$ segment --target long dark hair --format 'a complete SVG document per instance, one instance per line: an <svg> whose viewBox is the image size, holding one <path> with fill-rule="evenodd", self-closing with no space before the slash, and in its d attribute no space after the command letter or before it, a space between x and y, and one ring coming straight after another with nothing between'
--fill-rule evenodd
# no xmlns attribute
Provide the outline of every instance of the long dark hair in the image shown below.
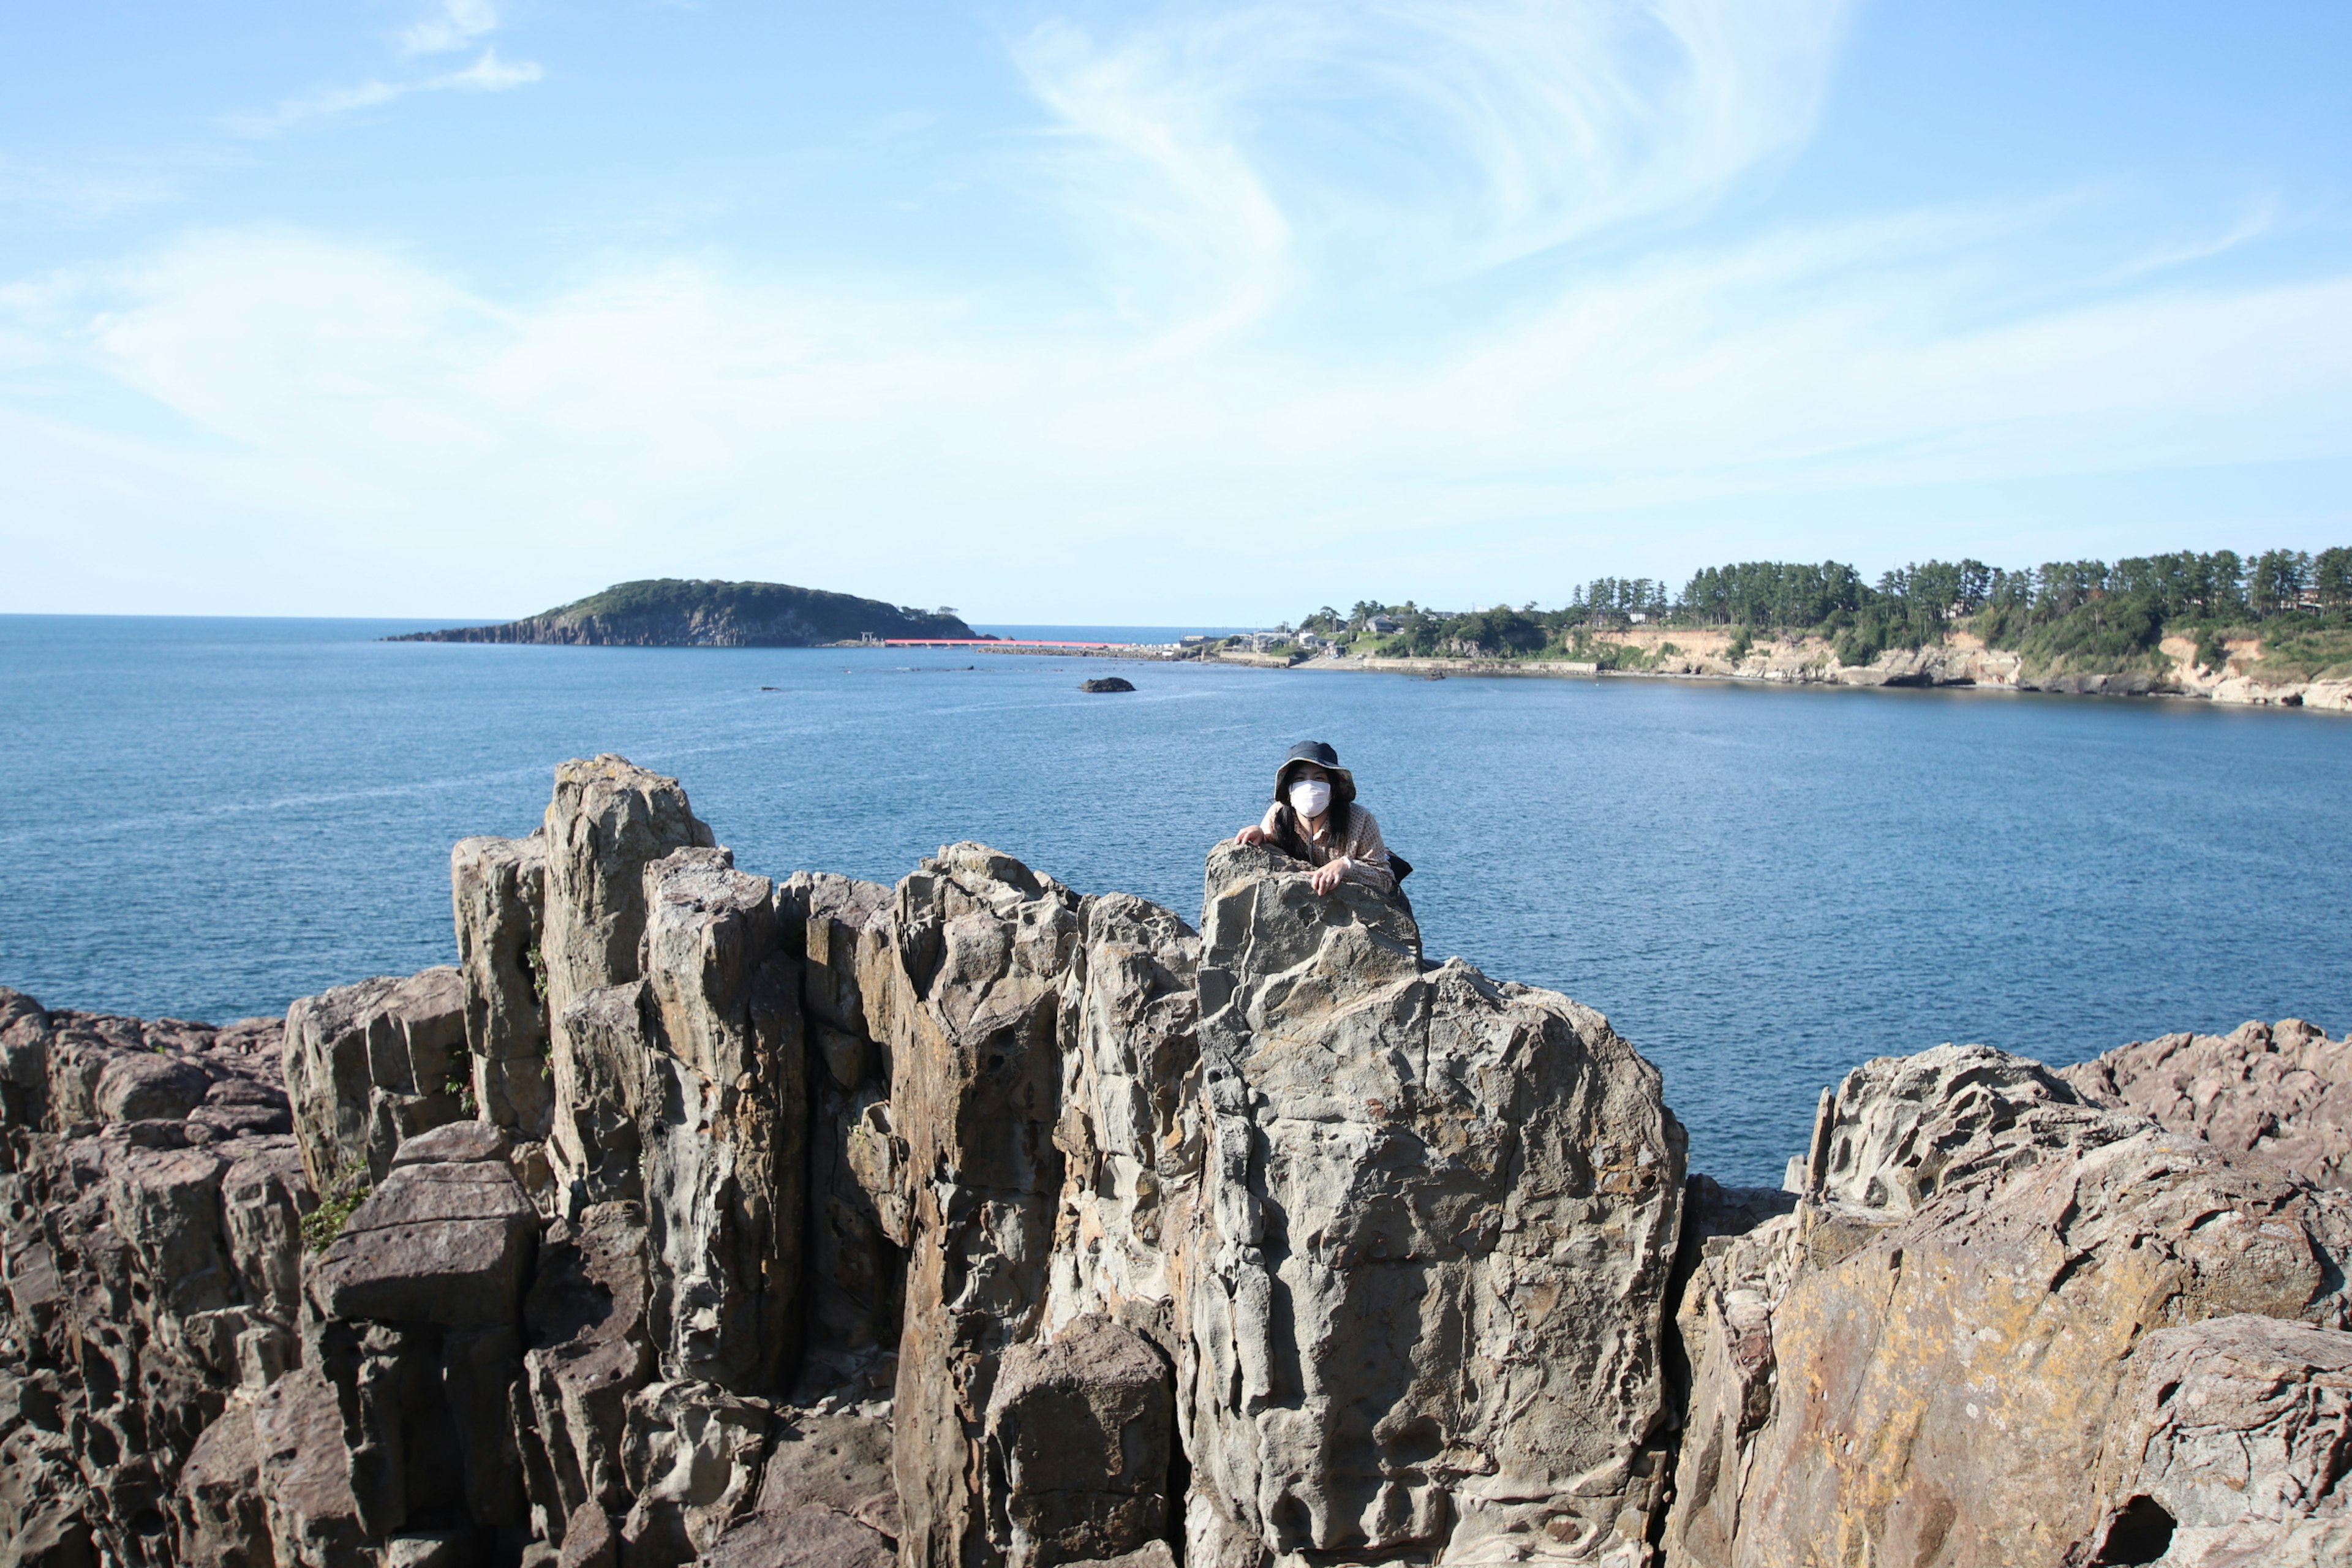
<svg viewBox="0 0 2352 1568"><path fill-rule="evenodd" d="M1299 767L1317 764L1301 761L1286 763L1278 773L1276 783L1276 842L1295 858L1312 863L1313 858L1307 827L1286 798L1293 771ZM1322 768L1331 786L1332 799L1325 813L1328 840L1334 844L1343 843L1353 820L1355 792L1351 778L1344 773Z"/></svg>

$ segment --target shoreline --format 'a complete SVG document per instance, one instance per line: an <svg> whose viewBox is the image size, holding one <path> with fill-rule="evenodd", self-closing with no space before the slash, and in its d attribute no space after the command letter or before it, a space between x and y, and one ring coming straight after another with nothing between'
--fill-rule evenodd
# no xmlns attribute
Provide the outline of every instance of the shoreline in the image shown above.
<svg viewBox="0 0 2352 1568"><path fill-rule="evenodd" d="M2234 671L2210 678L2200 671L2184 680L2178 673L2160 677L2145 671L2022 675L2015 654L1956 644L1885 653L1867 666L1840 666L1801 645L1782 643L1748 657L1738 667L1701 650L1670 656L1660 668L1602 669L1596 661L1500 659L1423 657L1383 658L1343 655L1306 658L1213 653L1183 660L1247 668L1411 676L1421 679L1575 679L1631 678L1794 687L1984 690L2060 696L2171 698L2237 707L2296 709L2352 714L2352 679L2263 683ZM1693 643L1710 635L1684 632ZM1642 643L1629 640L1615 645L1640 648Z"/></svg>

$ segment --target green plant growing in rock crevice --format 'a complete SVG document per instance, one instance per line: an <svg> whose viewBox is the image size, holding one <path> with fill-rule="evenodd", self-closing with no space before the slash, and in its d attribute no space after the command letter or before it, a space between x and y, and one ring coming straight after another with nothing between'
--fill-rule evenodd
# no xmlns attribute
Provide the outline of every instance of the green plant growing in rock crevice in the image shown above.
<svg viewBox="0 0 2352 1568"><path fill-rule="evenodd" d="M350 1217L372 1193L368 1169L362 1163L347 1167L331 1184L316 1208L302 1216L299 1226L302 1242L314 1253L324 1253L341 1233Z"/></svg>
<svg viewBox="0 0 2352 1568"><path fill-rule="evenodd" d="M474 1119L478 1113L470 1071L465 1066L450 1068L442 1087L445 1095L457 1100L464 1116L467 1119Z"/></svg>

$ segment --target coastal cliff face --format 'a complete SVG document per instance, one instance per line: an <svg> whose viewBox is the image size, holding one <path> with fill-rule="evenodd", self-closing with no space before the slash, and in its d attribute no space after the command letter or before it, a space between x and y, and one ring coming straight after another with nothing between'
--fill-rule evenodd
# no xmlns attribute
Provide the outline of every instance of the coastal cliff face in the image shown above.
<svg viewBox="0 0 2352 1568"><path fill-rule="evenodd" d="M984 845L950 845L892 889L810 871L775 881L736 867L674 782L604 756L562 765L543 826L527 839L465 839L451 859L457 966L357 983L227 1029L54 1011L0 990L0 1564L192 1563L239 1568L1106 1565L1306 1568L1345 1563L2321 1563L2352 1551L2352 1198L2343 1187L2352 1047L2294 1021L2130 1046L2063 1074L1978 1046L1868 1062L1829 1093L1786 1192L1727 1190L1692 1174L1657 1072L1588 1007L1425 955L1409 913L1353 886L1318 897L1299 867L1260 847L1211 852L1202 928L1129 894L1082 896Z"/></svg>
<svg viewBox="0 0 2352 1568"><path fill-rule="evenodd" d="M2291 707L2352 712L2352 679L2307 679L2268 673L2256 639L2235 639L2218 669L2200 665L2194 639L2166 637L2149 668L2095 672L2028 669L2020 653L1990 647L1967 632L1953 632L1943 643L1882 650L1863 665L1843 664L1829 640L1811 636L1759 637L1744 645L1732 632L1716 628L1643 627L1593 634L1596 648L1624 650L1616 673L1756 680L1774 684L1863 688L1982 688L2075 695L2189 697L2233 705ZM1598 673L1598 664L1542 660L1349 658L1311 660L1308 667L1430 673L1528 674ZM1229 661L1298 665L1302 657L1223 655Z"/></svg>

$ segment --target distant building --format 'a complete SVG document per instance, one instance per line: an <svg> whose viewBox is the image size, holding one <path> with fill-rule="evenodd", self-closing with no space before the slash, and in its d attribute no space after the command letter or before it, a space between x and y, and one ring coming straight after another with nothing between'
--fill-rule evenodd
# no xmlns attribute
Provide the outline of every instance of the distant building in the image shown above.
<svg viewBox="0 0 2352 1568"><path fill-rule="evenodd" d="M1648 618L1647 614L1643 612L1632 612L1627 618L1632 625L1639 625L1645 624Z"/></svg>
<svg viewBox="0 0 2352 1568"><path fill-rule="evenodd" d="M1182 636L1178 642L1181 647L1195 647L1203 646L1213 641L1221 640L1206 635L1194 634Z"/></svg>
<svg viewBox="0 0 2352 1568"><path fill-rule="evenodd" d="M1297 645L1304 649L1311 650L1322 647L1324 639L1313 632L1301 632L1296 638Z"/></svg>
<svg viewBox="0 0 2352 1568"><path fill-rule="evenodd" d="M1369 630L1375 635L1381 636L1394 635L1401 630L1401 623L1391 616L1382 614L1377 614L1369 617L1366 624Z"/></svg>

